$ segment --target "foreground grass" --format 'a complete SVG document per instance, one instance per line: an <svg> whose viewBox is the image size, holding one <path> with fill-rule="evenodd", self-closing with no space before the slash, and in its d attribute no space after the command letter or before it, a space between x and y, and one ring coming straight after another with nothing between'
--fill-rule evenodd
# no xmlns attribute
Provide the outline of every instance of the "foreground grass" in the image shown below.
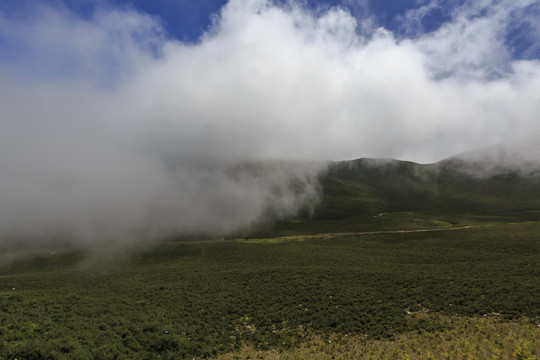
<svg viewBox="0 0 540 360"><path fill-rule="evenodd" d="M432 332L410 332L398 335L393 340L369 340L362 336L340 335L333 335L326 338L316 336L296 348L260 351L249 347L245 347L234 353L217 356L219 360L240 359L393 359L399 360L412 359L443 359L447 360L476 359L522 359L535 360L540 359L540 328L526 320L519 322L502 322L496 318L452 316L448 317L430 314L430 321L441 322L450 329Z"/></svg>
<svg viewBox="0 0 540 360"><path fill-rule="evenodd" d="M540 322L540 264L539 239L540 223L531 222L435 232L368 234L335 234L331 236L303 236L300 241L228 241L191 243L167 242L151 250L135 253L114 264L89 264L84 254L49 255L14 263L0 271L0 358L13 359L164 359L228 356L270 357L276 354L291 358L327 358L334 355L346 358L451 358L499 358L532 359L538 355L538 326Z"/></svg>

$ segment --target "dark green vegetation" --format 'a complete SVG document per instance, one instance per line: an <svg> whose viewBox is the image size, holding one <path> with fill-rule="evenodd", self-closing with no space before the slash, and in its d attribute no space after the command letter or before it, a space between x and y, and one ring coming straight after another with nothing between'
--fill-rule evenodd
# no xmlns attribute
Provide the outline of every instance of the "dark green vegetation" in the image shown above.
<svg viewBox="0 0 540 360"><path fill-rule="evenodd" d="M318 217L324 219L344 219L390 212L417 211L446 216L458 215L483 215L508 217L517 212L537 211L531 215L538 220L540 205L540 174L530 174L524 175L522 171L495 169L488 173L475 171L474 165L454 159L447 160L434 164L422 165L410 162L390 160L360 159L351 162L333 163L323 181L324 201L318 212Z"/></svg>
<svg viewBox="0 0 540 360"><path fill-rule="evenodd" d="M414 177L420 165L409 163L392 163L391 172L403 175L391 180L386 167L358 167L342 164L331 170L323 182L324 197L316 219L279 222L270 237L193 242L169 240L149 250L141 248L113 264L94 264L83 261L88 254L73 252L46 255L14 262L0 269L0 359L134 359L211 357L240 350L246 346L254 349L288 351L315 339L340 343L349 335L368 341L394 339L405 334L433 334L443 331L462 331L454 318L487 316L497 322L519 321L524 326L540 324L540 222L536 221L540 188L534 179L509 174L483 179L460 176L449 178ZM343 234L347 232L389 231L402 229L431 229L436 231ZM530 349L538 345L535 339L523 339Z"/></svg>
<svg viewBox="0 0 540 360"><path fill-rule="evenodd" d="M470 316L498 313L501 319L527 318L538 323L540 315L540 259L538 236L540 224L532 222L432 233L418 233L340 236L299 241L250 243L236 242L164 244L149 252L143 252L126 262L102 271L78 268L76 255L36 259L47 269L39 271L23 271L33 263L15 263L0 276L0 334L4 341L0 346L0 357L25 359L82 358L155 358L202 357L238 350L244 343L259 349L291 347L305 341L312 335L326 337L332 334L365 334L369 338L383 339L412 330L430 332L452 326L425 318L411 319L406 312L428 311L433 314Z"/></svg>
<svg viewBox="0 0 540 360"><path fill-rule="evenodd" d="M321 179L323 196L321 202L315 210L314 219L300 218L293 221L281 221L276 223L271 233L261 234L266 236L289 235L303 233L373 231L379 230L444 228L494 222L540 221L540 171L508 170L495 167L489 170L481 170L480 165L455 158L433 164L423 165L414 163L387 159L361 159L330 164L328 172Z"/></svg>

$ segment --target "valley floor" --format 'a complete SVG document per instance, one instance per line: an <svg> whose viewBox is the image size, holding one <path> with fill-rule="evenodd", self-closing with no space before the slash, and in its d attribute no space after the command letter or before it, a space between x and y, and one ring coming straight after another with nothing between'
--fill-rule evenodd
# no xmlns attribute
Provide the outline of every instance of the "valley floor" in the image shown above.
<svg viewBox="0 0 540 360"><path fill-rule="evenodd" d="M82 252L50 253L13 262L0 270L0 359L177 359L181 358L254 359L258 358L285 359L538 359L540 353L540 222L463 222L454 224L429 217L404 229L397 226L377 229L362 227L352 223L341 228L351 232L304 233L284 228L278 236L207 241L169 240L151 248L141 248L109 261Z"/></svg>

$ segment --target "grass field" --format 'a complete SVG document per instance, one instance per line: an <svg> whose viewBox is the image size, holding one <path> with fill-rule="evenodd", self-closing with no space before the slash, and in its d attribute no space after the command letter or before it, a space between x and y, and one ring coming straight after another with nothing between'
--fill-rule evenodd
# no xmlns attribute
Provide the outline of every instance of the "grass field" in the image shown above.
<svg viewBox="0 0 540 360"><path fill-rule="evenodd" d="M51 253L11 263L0 271L0 359L90 359L267 358L464 359L538 359L540 349L540 222L515 222L494 217L441 218L413 213L395 213L373 219L362 225L349 218L338 228L331 220L318 222L316 227L305 225L309 220L278 224L275 236L193 242L171 239L150 249L141 248L111 262L101 262L83 252ZM397 230L407 222L407 229L429 229L438 231L367 233L378 230Z"/></svg>

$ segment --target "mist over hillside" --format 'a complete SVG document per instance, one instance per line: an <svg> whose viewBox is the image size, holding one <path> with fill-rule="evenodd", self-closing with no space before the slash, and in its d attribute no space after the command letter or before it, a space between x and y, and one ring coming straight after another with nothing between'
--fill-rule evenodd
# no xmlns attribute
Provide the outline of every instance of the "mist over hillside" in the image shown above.
<svg viewBox="0 0 540 360"><path fill-rule="evenodd" d="M449 158L440 162L449 168L453 164L460 171L476 177L487 177L512 171L516 172L524 176L531 176L536 177L540 175L540 142L531 142L527 142L510 144L501 144L482 149L466 152Z"/></svg>
<svg viewBox="0 0 540 360"><path fill-rule="evenodd" d="M520 148L503 145L457 155L432 164L423 164L392 159L361 158L356 160L336 162L246 161L226 165L218 163L190 164L168 160L167 173L158 189L143 186L147 177L130 181L130 192L116 194L96 191L96 207L88 206L92 199L85 197L83 184L68 188L59 187L54 191L33 194L35 198L25 206L42 204L29 210L17 200L16 193L3 194L0 243L2 264L27 254L42 253L57 249L98 249L103 252L121 252L133 245L149 244L173 237L201 237L246 236L271 229L274 222L293 219L330 220L354 219L360 223L389 213L409 211L443 215L461 214L506 215L513 213L527 213L528 218L537 218L540 210L540 165L534 156ZM124 212L125 200L129 201L130 211ZM112 205L103 208L103 200ZM152 183L162 175L156 173Z"/></svg>
<svg viewBox="0 0 540 360"><path fill-rule="evenodd" d="M17 182L19 172L2 175L11 182L0 184L1 189L10 190L0 194L0 263L28 252L45 251L57 248L67 248L100 249L104 252L120 251L132 245L146 244L176 236L205 237L219 237L233 233L242 234L277 220L296 216L301 212L307 215L312 214L319 199L320 187L318 176L326 167L325 162L303 162L275 161L220 163L187 163L181 159L166 162L166 166L157 168L147 167L143 163L139 169L131 164L125 173L117 172L118 177L111 185L111 180L99 181L106 174L90 174L86 177L68 178L54 178L52 170L48 178L27 179L23 182Z"/></svg>
<svg viewBox="0 0 540 360"><path fill-rule="evenodd" d="M511 1L455 4L442 26L424 33L418 22L429 9L423 6L400 17L401 31L376 25L368 12L354 13L347 2L315 9L303 1L237 0L224 1L194 43L170 37L160 18L134 8L99 2L81 12L58 1L31 6L9 3L14 13L0 6L0 90L0 245L15 241L36 244L51 238L64 239L82 247L120 247L140 242L150 243L177 234L216 236L251 231L262 223L302 216L342 217L411 207L464 210L503 206L500 195L479 187L478 180L445 182L445 178L413 165L373 168L361 163L361 173L343 171L325 176L327 162L358 157L385 157L431 163L459 152L500 143L536 141L539 128L540 63L537 57L513 57L513 45L506 41L517 21L526 25L538 23L529 1ZM514 162L515 155L508 153L502 165L529 168L529 160ZM493 165L465 165L476 173L491 173ZM517 186L518 180L507 179L495 182L503 186ZM482 193L486 199L471 200Z"/></svg>

